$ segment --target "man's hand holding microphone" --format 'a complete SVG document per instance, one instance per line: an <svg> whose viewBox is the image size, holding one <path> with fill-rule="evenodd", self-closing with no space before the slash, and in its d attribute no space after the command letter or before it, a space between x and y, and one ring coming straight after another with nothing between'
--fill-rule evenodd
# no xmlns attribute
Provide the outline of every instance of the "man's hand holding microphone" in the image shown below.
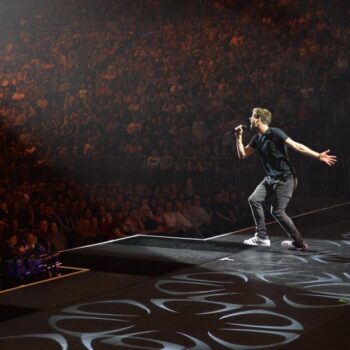
<svg viewBox="0 0 350 350"><path fill-rule="evenodd" d="M234 132L236 136L237 137L241 137L243 133L243 130L247 130L247 128L248 128L246 124L242 124L238 125L238 126L234 128Z"/></svg>
<svg viewBox="0 0 350 350"><path fill-rule="evenodd" d="M243 130L249 129L247 128L249 127L245 124L241 124L234 128L233 132L235 133L236 137L236 147L238 155L238 156L240 159L244 159L246 156L246 154L243 143L243 139L242 134L243 136Z"/></svg>

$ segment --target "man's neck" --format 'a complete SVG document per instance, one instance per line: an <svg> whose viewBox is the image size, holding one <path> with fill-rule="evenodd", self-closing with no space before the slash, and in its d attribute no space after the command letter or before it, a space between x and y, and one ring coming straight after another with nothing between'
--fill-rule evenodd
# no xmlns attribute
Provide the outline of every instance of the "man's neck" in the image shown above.
<svg viewBox="0 0 350 350"><path fill-rule="evenodd" d="M260 134L265 134L269 127L267 126L269 125L263 124L262 123L259 125L258 132Z"/></svg>

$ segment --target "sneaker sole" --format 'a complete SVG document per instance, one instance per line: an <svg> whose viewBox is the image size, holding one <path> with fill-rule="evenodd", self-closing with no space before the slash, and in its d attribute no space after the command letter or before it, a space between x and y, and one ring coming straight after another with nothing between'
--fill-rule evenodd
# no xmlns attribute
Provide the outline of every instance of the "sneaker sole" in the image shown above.
<svg viewBox="0 0 350 350"><path fill-rule="evenodd" d="M258 244L254 244L248 243L244 241L243 240L243 244L251 246L258 246L269 247L272 245L270 244L264 244L266 243Z"/></svg>

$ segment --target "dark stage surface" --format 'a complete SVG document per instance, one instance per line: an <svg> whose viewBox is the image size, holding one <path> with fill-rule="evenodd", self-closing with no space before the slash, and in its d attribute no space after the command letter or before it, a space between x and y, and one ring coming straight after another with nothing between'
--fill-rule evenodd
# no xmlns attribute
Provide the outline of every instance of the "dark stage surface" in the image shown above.
<svg viewBox="0 0 350 350"><path fill-rule="evenodd" d="M348 349L350 342L348 327L350 320L350 205L346 204L299 217L295 221L311 246L308 252L283 251L279 244L285 238L281 229L275 224L268 225L272 241L272 247L247 247L240 243L252 233L252 229L202 240L138 236L65 252L63 256L65 265L90 269L52 281L0 294L0 350L34 349L39 350L68 350L87 349L91 350L126 349L208 350L233 349L243 350L256 349Z"/></svg>

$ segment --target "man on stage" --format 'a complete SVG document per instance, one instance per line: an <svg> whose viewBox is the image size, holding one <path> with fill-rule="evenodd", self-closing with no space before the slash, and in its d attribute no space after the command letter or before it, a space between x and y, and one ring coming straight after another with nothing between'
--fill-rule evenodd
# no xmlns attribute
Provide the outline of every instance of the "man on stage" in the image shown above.
<svg viewBox="0 0 350 350"><path fill-rule="evenodd" d="M254 237L244 240L244 244L256 246L270 246L271 243L266 230L265 217L263 205L267 197L271 197L271 214L292 239L281 242L282 247L299 250L307 250L308 247L303 238L291 219L286 213L285 210L293 194L295 179L295 173L287 152L287 146L307 156L314 158L331 166L335 164L337 160L336 156L329 155L329 150L319 153L312 150L304 145L294 141L289 137L280 129L273 127L269 127L272 118L272 114L269 110L261 108L254 108L250 120L250 129L256 133L245 147L242 141L243 125L239 125L235 129L237 154L240 159L244 159L257 151L262 161L266 176L251 195L248 199L256 226L256 232Z"/></svg>

